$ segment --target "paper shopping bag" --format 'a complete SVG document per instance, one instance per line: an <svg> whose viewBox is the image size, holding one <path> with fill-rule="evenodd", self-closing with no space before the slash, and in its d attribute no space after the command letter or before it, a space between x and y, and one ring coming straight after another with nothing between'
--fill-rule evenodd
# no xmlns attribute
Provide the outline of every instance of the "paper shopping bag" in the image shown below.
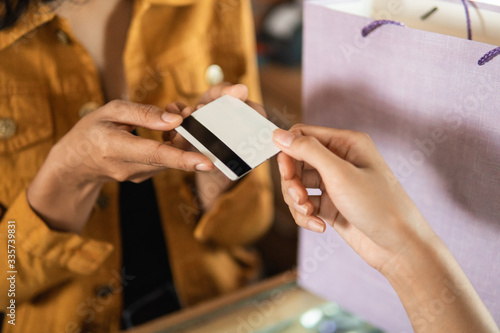
<svg viewBox="0 0 500 333"><path fill-rule="evenodd" d="M403 9L395 5L396 0L383 1L348 1L305 1L303 84L304 121L309 124L364 131L370 135L400 182L412 198L424 216L455 256L496 321L500 323L500 55L479 67L478 60L496 45L446 35L462 36L466 33L464 11L461 2L437 1L440 9L427 19L436 23L427 31L411 28L413 20L422 26L426 23L417 19L423 12L412 13L406 6L415 5L415 1L399 2ZM302 287L331 300L388 332L412 332L411 326L400 301L390 285L381 274L367 265L330 227L325 234L317 234L301 229L299 245L299 282ZM439 320L446 304L460 294L460 288L451 281L443 281L443 293L421 310L416 319L421 326ZM499 15L500 7L477 2L475 7L471 7L472 36L493 43L500 35L492 33L485 21L476 22L473 18ZM438 34L447 21L437 14L448 5L460 8L462 24ZM380 26L363 38L361 30L375 20L370 16L375 8L384 14L380 18L401 20L407 27L392 24ZM452 10L441 13L446 17ZM499 19L490 24L500 24Z"/></svg>

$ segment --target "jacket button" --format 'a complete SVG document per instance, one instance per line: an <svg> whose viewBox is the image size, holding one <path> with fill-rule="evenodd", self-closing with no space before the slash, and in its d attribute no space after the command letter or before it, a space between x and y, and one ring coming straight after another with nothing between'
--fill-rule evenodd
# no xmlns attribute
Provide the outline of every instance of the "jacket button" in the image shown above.
<svg viewBox="0 0 500 333"><path fill-rule="evenodd" d="M10 118L0 118L0 139L5 140L13 137L15 134L17 130L17 126L14 120Z"/></svg>
<svg viewBox="0 0 500 333"><path fill-rule="evenodd" d="M113 293L114 291L114 290L113 286L109 285L104 285L96 288L95 292L97 297L101 298L104 297L105 297Z"/></svg>
<svg viewBox="0 0 500 333"><path fill-rule="evenodd" d="M56 33L57 38L61 44L66 45L70 44L71 41L67 33L62 30L57 30Z"/></svg>
<svg viewBox="0 0 500 333"><path fill-rule="evenodd" d="M222 69L219 65L213 64L209 66L208 67L205 73L205 79L207 84L211 86L214 85L218 84L223 82L224 78L223 70Z"/></svg>
<svg viewBox="0 0 500 333"><path fill-rule="evenodd" d="M78 116L81 118L95 110L101 106L98 103L94 102L89 102L84 104L80 107L80 108L78 112Z"/></svg>

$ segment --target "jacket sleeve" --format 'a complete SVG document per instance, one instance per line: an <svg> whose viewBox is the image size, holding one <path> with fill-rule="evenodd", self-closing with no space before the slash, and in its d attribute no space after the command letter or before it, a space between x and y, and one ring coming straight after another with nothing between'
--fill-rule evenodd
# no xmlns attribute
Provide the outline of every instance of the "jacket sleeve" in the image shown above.
<svg viewBox="0 0 500 333"><path fill-rule="evenodd" d="M90 275L99 267L112 251L112 245L107 243L85 238L75 234L51 230L31 208L28 203L24 190L3 214L0 223L0 266L2 270L0 285L0 311L5 311L10 299L15 297L16 304L29 300L49 289L73 277L80 275ZM7 277L15 276L15 296L12 295L11 284Z"/></svg>

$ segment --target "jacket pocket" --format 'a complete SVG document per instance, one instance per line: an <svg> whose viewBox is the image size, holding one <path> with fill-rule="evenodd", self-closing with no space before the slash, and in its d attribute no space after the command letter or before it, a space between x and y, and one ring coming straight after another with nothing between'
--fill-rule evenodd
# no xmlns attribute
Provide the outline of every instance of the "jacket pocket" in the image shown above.
<svg viewBox="0 0 500 333"><path fill-rule="evenodd" d="M216 42L206 38L193 38L180 45L167 50L158 58L159 70L163 76L167 76L179 98L189 100L198 97L211 87L211 78L207 76L207 71L211 65L218 65L222 71L223 81L233 83L237 83L245 73L245 60L243 54L237 45L228 44L221 41Z"/></svg>
<svg viewBox="0 0 500 333"><path fill-rule="evenodd" d="M53 136L54 128L49 99L46 89L37 84L23 83L16 82L5 86L0 86L0 155L4 155L16 152L49 138Z"/></svg>
<svg viewBox="0 0 500 333"><path fill-rule="evenodd" d="M180 97L188 99L197 98L206 91L210 87L205 78L205 74L207 69L213 62L211 55L210 49L205 41L192 39L174 50L178 57L178 61L166 63L164 69L168 72L172 79L174 86Z"/></svg>

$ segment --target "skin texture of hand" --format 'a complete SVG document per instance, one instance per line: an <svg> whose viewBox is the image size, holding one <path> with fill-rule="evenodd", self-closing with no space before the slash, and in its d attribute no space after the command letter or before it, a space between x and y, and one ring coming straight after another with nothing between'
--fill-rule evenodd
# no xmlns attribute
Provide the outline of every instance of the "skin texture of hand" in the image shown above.
<svg viewBox="0 0 500 333"><path fill-rule="evenodd" d="M291 156L284 154L278 155L278 162L283 181L283 195L298 225L316 232L323 232L326 226L324 221L335 228L338 233L348 242L350 246L374 268L381 270L384 264L408 245L413 242L415 233L422 233L422 239L435 236L407 194L392 175L391 171L377 151L375 146L366 134L318 127L295 126L288 132L278 130L276 140L295 133L297 137L291 137L296 147ZM306 188L320 188L323 193L317 197L307 197ZM289 151L281 144L284 152Z"/></svg>
<svg viewBox="0 0 500 333"><path fill-rule="evenodd" d="M208 171L214 167L210 160L202 154L184 151L167 144L135 136L131 133L137 126L162 131L170 131L182 123L182 117L149 105L141 105L117 100L107 104L84 117L53 147L44 163L27 190L27 197L31 206L53 230L80 232L83 228L104 182L114 180L140 182L168 168L176 168L190 171L199 170Z"/></svg>
<svg viewBox="0 0 500 333"><path fill-rule="evenodd" d="M229 179L219 170L215 168L208 172L198 172L195 179L197 191L201 206L200 209L207 212L214 204L218 196L232 187L235 183ZM264 109L258 104L251 101L247 100L248 94L248 90L246 86L241 84L231 85L228 82L214 86L205 92L201 97L196 108L196 110L211 102L225 95L229 95L245 102L265 117L266 115ZM164 139L172 142L173 146L185 150L196 150L187 141L175 132L168 132L164 134ZM169 104L165 109L170 113L179 114L184 118L189 117L195 110L195 109L178 102Z"/></svg>
<svg viewBox="0 0 500 333"><path fill-rule="evenodd" d="M457 262L446 247L421 215L412 201L398 182L369 137L365 133L302 125L295 125L290 131L278 130L274 131L274 142L282 151L278 157L284 198L295 220L298 225L316 232L323 232L326 227L325 222L332 226L347 243L370 265L381 272L393 286L404 306L415 331L419 332L498 332L498 328ZM318 197L308 197L306 188L320 188L323 193ZM443 307L438 314L434 311L436 304Z"/></svg>

